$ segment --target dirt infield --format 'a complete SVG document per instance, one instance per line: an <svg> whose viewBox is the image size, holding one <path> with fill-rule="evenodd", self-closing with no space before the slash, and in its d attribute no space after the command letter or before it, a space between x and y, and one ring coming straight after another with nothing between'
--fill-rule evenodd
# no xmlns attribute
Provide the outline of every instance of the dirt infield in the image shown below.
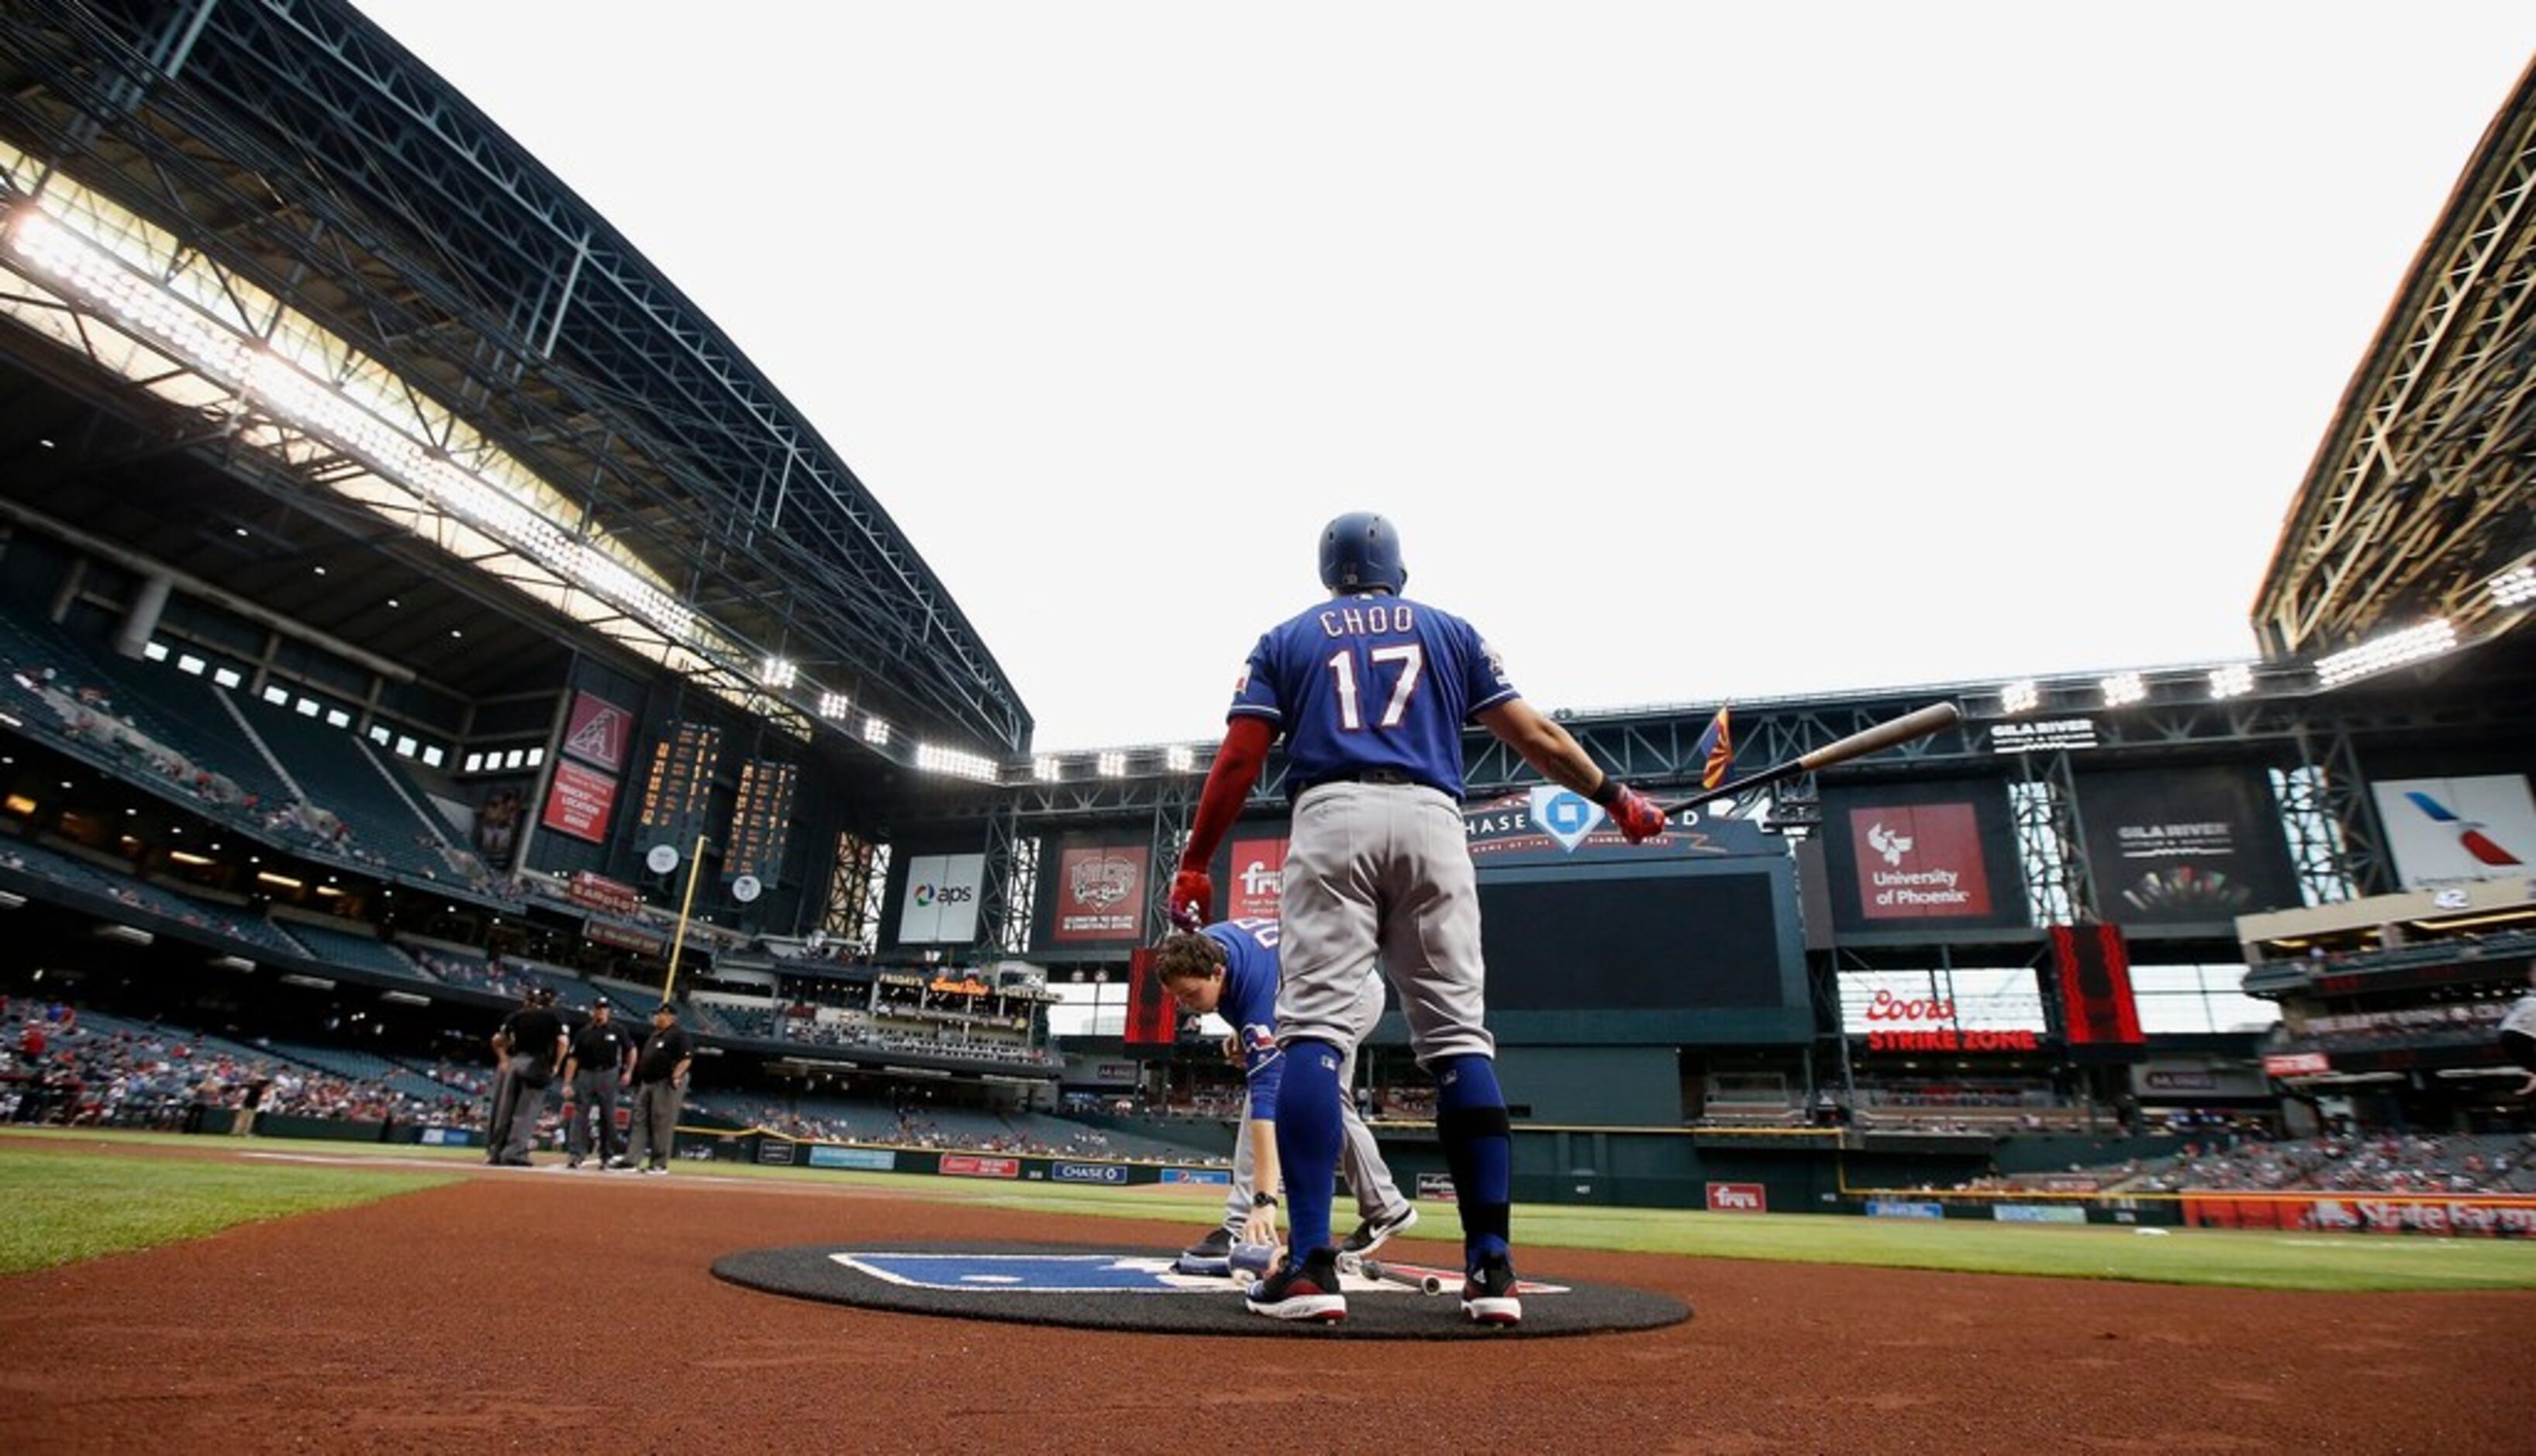
<svg viewBox="0 0 2536 1456"><path fill-rule="evenodd" d="M1543 1250L1527 1270L1662 1292L1697 1303L1695 1321L1642 1333L1519 1342L1385 1343L1110 1334L857 1310L772 1297L715 1280L709 1266L734 1248L815 1241L1118 1239L1165 1248L1185 1238L1192 1220L1062 1220L907 1199L869 1188L736 1179L459 1170L465 1181L352 1209L235 1229L208 1239L0 1281L0 1448L13 1452L551 1449L933 1451L1451 1451L1744 1452L2042 1450L2498 1452L2528 1449L2519 1396L2536 1380L2536 1293L2329 1296L2073 1282ZM1449 1258L1448 1244L1405 1239L1405 1249Z"/></svg>

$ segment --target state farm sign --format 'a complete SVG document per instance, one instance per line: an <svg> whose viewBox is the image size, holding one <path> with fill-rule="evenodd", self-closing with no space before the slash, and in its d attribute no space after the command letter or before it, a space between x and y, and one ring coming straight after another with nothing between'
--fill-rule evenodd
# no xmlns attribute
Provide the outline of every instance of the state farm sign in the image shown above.
<svg viewBox="0 0 2536 1456"><path fill-rule="evenodd" d="M1755 1182L1723 1182L1711 1181L1706 1184L1706 1207L1713 1212L1762 1213L1767 1211L1766 1185Z"/></svg>

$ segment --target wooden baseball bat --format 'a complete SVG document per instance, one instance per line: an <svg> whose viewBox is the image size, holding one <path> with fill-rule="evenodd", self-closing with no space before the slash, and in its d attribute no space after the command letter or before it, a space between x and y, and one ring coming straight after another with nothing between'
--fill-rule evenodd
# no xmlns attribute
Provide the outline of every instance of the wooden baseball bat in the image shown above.
<svg viewBox="0 0 2536 1456"><path fill-rule="evenodd" d="M1441 1275L1430 1269L1391 1266L1375 1260L1362 1260L1358 1266L1363 1277L1416 1289L1429 1297L1444 1293L1446 1281Z"/></svg>
<svg viewBox="0 0 2536 1456"><path fill-rule="evenodd" d="M1661 806L1668 817L1680 811L1850 760L1891 746L1921 738L1960 723L1963 714L1954 702L1942 702L1922 708L1849 735L1759 772L1737 779Z"/></svg>

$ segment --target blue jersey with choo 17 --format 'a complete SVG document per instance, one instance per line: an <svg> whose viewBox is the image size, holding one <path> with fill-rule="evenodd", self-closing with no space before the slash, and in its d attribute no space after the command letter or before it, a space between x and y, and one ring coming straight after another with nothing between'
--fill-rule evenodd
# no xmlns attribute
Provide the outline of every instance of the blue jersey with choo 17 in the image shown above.
<svg viewBox="0 0 2536 1456"><path fill-rule="evenodd" d="M1463 728L1475 713L1518 695L1495 654L1468 622L1444 610L1406 599L1373 594L1337 598L1300 613L1262 635L1246 665L1227 717L1261 717L1285 735L1290 797L1319 783L1356 778L1366 770L1389 770L1457 798L1463 797Z"/></svg>

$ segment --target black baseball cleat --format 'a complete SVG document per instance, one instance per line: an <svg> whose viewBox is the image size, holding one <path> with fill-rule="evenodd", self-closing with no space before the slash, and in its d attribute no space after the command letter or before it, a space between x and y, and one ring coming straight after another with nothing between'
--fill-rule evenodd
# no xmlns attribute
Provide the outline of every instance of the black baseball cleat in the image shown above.
<svg viewBox="0 0 2536 1456"><path fill-rule="evenodd" d="M1393 1235L1415 1226L1420 1216L1413 1205L1404 1204L1399 1209L1363 1221L1341 1243L1338 1250L1343 1254L1361 1256L1373 1252Z"/></svg>
<svg viewBox="0 0 2536 1456"><path fill-rule="evenodd" d="M1181 1258L1202 1261L1220 1261L1229 1259L1234 1241L1233 1232L1228 1228L1220 1226L1213 1229L1199 1240L1181 1251Z"/></svg>
<svg viewBox="0 0 2536 1456"><path fill-rule="evenodd" d="M1518 1325L1522 1319L1521 1299L1515 1296L1517 1280L1508 1254L1484 1255L1478 1268L1468 1275L1461 1296L1461 1307L1466 1316L1476 1323L1504 1326Z"/></svg>
<svg viewBox="0 0 2536 1456"><path fill-rule="evenodd" d="M1249 1287L1245 1299L1246 1307L1252 1312L1279 1319L1336 1323L1347 1316L1347 1300L1341 1290L1335 1249L1323 1248L1311 1252L1299 1267L1289 1253L1264 1280Z"/></svg>

